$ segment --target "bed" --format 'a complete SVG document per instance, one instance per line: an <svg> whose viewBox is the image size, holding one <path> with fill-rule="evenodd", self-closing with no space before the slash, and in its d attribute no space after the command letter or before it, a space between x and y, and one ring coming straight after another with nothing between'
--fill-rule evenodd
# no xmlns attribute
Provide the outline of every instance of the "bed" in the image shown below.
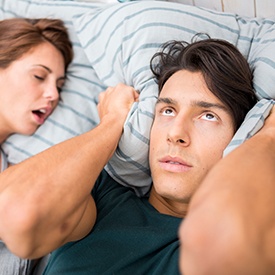
<svg viewBox="0 0 275 275"><path fill-rule="evenodd" d="M68 70L68 78L61 93L61 100L55 111L39 129L31 136L12 135L3 145L3 149L7 155L10 163L17 163L53 145L94 128L99 121L96 108L98 94L107 87L122 82L133 86L140 91L140 101L133 106L128 116L124 127L124 131L114 156L106 166L108 173L123 185L131 185L140 197L148 192L151 182L148 160L149 134L154 115L154 106L158 93L157 86L150 71L149 64L150 58L160 47L162 43L172 39L190 41L196 33L207 33L213 38L225 39L236 45L247 59L254 73L254 85L259 101L247 116L245 121L223 153L226 155L248 138L255 134L262 126L272 106L275 95L275 56L274 52L275 38L275 17L246 17L234 13L217 11L200 7L179 3L162 1L94 2L39 0L0 0L0 18L21 17L40 17L59 18L63 19L68 29L73 44L75 55L74 59Z"/></svg>

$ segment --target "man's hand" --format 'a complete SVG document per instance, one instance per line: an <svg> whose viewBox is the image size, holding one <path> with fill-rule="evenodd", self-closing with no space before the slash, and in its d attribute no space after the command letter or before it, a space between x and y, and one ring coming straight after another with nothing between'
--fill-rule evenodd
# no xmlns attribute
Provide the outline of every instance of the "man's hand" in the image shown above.
<svg viewBox="0 0 275 275"><path fill-rule="evenodd" d="M111 115L109 114L116 116L117 119L121 119L125 120L130 109L133 103L138 100L138 98L139 94L134 90L134 88L121 83L116 86L107 88L104 92L100 93L98 107L97 105L99 116L101 121L107 115Z"/></svg>

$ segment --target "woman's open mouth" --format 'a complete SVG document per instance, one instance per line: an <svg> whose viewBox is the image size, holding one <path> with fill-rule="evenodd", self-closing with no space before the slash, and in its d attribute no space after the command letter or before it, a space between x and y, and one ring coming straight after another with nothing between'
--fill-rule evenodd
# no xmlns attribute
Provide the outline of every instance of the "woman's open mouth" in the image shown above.
<svg viewBox="0 0 275 275"><path fill-rule="evenodd" d="M48 115L49 111L46 110L48 109L43 109L45 108L37 110L32 111L33 114L36 121L39 125L43 124L46 119Z"/></svg>

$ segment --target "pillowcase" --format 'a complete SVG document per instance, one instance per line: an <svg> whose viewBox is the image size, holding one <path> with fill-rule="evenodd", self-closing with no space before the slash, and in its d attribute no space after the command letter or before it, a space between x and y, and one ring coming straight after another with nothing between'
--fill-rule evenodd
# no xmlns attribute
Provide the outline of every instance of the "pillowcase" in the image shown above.
<svg viewBox="0 0 275 275"><path fill-rule="evenodd" d="M235 149L246 140L253 136L255 134L263 127L265 120L268 116L275 102L271 99L264 99L264 98L257 102L257 103L248 113L244 121L241 126L235 134L233 138L229 144L225 149L223 155L224 156L225 156Z"/></svg>
<svg viewBox="0 0 275 275"><path fill-rule="evenodd" d="M0 18L21 17L46 17L63 19L68 29L74 48L75 58L69 68L66 82L61 95L61 100L55 111L37 131L33 136L12 135L2 146L8 157L9 162L16 163L43 150L56 143L80 134L93 128L99 122L96 107L98 93L108 86L123 82L134 87L140 91L140 101L133 106L126 121L123 134L116 152L106 168L109 174L121 184L133 186L138 195L145 195L150 188L151 180L148 159L149 139L150 129L154 116L154 106L158 94L158 90L149 67L150 59L163 43L172 39L190 41L193 36L198 33L207 33L213 38L225 39L236 45L248 60L254 72L255 77L254 84L259 98L274 98L274 57L272 49L275 40L274 19L270 18L265 19L243 18L231 13L223 13L177 3L152 1L137 1L121 4L88 3L72 1L36 0L0 0ZM272 105L271 101L263 99L255 107L226 150L226 154L259 130L269 112Z"/></svg>
<svg viewBox="0 0 275 275"><path fill-rule="evenodd" d="M154 107L158 94L158 90L149 67L150 59L163 43L169 40L181 40L190 41L196 33L207 33L213 38L225 39L238 47L243 54L250 62L255 74L255 86L259 98L266 97L273 97L274 78L271 82L263 81L263 76L274 74L274 67L271 61L275 59L271 50L271 44L274 39L274 32L269 29L274 26L274 21L262 19L245 19L231 13L223 13L192 6L185 5L177 3L152 1L144 2L139 1L113 5L98 11L89 11L81 15L75 16L74 25L80 42L92 66L104 85L111 86L121 82L131 85L140 92L140 100L133 108L125 124L124 132L114 155L105 168L112 177L123 185L132 185L138 194L142 195L149 191L151 181L148 160L149 138L150 129L154 116ZM245 129L230 146L242 143L249 136ZM254 129L260 129L262 122L259 117L248 124L252 123ZM263 110L257 106L257 111ZM267 107L266 116L270 109Z"/></svg>
<svg viewBox="0 0 275 275"><path fill-rule="evenodd" d="M274 104L275 92L275 80L274 76L275 72L275 58L274 54L275 36L275 17L271 18L249 18L236 16L240 31L240 38L239 38L236 46L243 52L247 59L253 72L253 83L255 91L260 101L255 106L247 115L244 122L235 135L230 143L224 151L224 156L229 153L260 130L264 124L265 119L267 118Z"/></svg>
<svg viewBox="0 0 275 275"><path fill-rule="evenodd" d="M236 46L243 52L247 59L253 72L254 78L253 82L255 90L259 98L275 98L275 80L274 76L275 70L275 58L274 54L275 36L275 16L272 18L252 18L242 17L236 16L240 31L240 36Z"/></svg>

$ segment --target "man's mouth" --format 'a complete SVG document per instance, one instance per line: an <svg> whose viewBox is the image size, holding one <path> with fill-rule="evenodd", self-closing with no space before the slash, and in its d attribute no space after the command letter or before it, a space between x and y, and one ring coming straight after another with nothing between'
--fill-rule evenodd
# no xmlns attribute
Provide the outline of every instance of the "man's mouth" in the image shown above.
<svg viewBox="0 0 275 275"><path fill-rule="evenodd" d="M172 172L184 172L189 171L192 167L193 166L187 163L183 160L182 159L177 157L172 157L168 156L159 160L160 167L164 170Z"/></svg>
<svg viewBox="0 0 275 275"><path fill-rule="evenodd" d="M181 163L180 162L166 161L166 163L175 164L176 164L180 165Z"/></svg>

